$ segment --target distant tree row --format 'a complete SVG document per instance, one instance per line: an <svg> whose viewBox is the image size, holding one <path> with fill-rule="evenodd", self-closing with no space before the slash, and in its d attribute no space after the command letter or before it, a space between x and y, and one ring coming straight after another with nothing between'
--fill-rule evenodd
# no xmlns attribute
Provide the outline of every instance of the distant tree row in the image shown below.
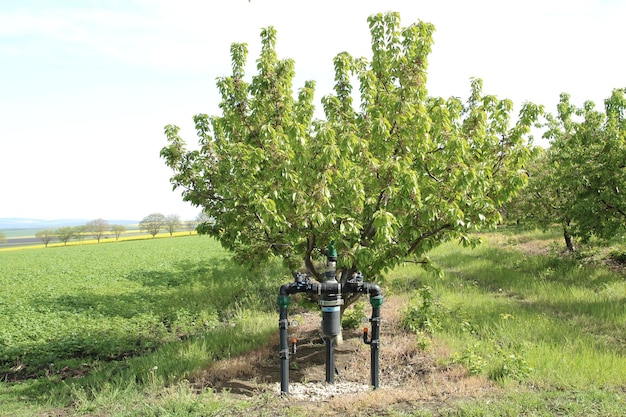
<svg viewBox="0 0 626 417"><path fill-rule="evenodd" d="M586 101L582 107L577 107L570 103L570 95L561 94L556 116L547 115L547 130L543 136L551 141L548 149L537 149L533 160L527 167L529 179L528 184L511 204L507 206L507 215L519 221L533 222L545 228L557 224L562 228L565 245L569 251L575 251L575 238L585 243L593 236L603 239L609 239L624 233L626 226L626 89L615 89L605 101L603 110L598 110L592 101Z"/></svg>
<svg viewBox="0 0 626 417"><path fill-rule="evenodd" d="M47 247L49 243L56 239L65 245L73 239L82 243L86 236L90 236L98 242L110 232L114 237L117 242L121 235L127 231L126 226L119 224L114 224L110 225L106 220L100 218L91 221L84 225L69 227L61 227L57 229L46 229L36 233L36 237ZM182 221L178 215L173 214L168 216L158 213L154 213L145 217L139 224L140 231L145 231L154 238L161 230L166 230L172 237L175 231L185 228L190 234L196 229L199 222L206 221L201 213L195 220ZM3 241L4 234L0 233L0 241Z"/></svg>
<svg viewBox="0 0 626 417"><path fill-rule="evenodd" d="M124 225L115 224L111 225L105 220L100 218L91 221L84 225L71 227L67 226L56 229L46 229L36 233L36 237L39 238L46 247L55 238L67 245L68 242L73 239L80 242L84 241L86 236L90 236L99 242L105 236L107 232L111 231L115 237L117 241L121 235L127 230Z"/></svg>

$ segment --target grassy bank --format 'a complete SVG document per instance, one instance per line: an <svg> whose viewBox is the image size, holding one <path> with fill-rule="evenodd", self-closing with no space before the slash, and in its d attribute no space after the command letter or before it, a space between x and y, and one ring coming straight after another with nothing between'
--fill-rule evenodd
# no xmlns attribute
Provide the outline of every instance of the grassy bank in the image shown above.
<svg viewBox="0 0 626 417"><path fill-rule="evenodd" d="M469 402L444 415L625 415L626 365L626 283L624 273L583 257L558 253L558 235L533 231L522 235L500 234L484 235L485 244L471 251L447 244L433 252L431 257L445 269L445 279L439 279L411 266L396 269L386 280L391 291L410 293L413 305L424 306L424 290L430 299L425 315L437 324L433 337L442 339L452 350L449 361L463 364L471 374L482 375L507 387L506 395L488 405Z"/></svg>

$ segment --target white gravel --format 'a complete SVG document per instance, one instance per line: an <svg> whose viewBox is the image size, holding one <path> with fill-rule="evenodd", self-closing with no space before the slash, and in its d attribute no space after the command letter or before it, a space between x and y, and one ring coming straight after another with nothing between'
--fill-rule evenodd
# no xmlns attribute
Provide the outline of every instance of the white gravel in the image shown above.
<svg viewBox="0 0 626 417"><path fill-rule="evenodd" d="M325 383L289 383L289 398L301 400L318 401L323 400L327 400L339 395L352 395L368 391L372 388L370 386L352 382L338 382L333 384ZM275 384L275 391L280 394L280 383Z"/></svg>

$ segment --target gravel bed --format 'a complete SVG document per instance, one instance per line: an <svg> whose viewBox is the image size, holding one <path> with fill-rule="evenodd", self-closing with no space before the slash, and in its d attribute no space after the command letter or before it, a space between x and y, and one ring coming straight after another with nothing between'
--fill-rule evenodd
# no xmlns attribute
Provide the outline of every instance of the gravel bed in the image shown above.
<svg viewBox="0 0 626 417"><path fill-rule="evenodd" d="M368 391L372 388L368 385L365 385L353 382L340 382L332 384L326 383L290 383L289 388L289 397L294 399L314 401L327 400L340 395L352 395ZM280 383L276 383L274 388L277 393L280 393Z"/></svg>

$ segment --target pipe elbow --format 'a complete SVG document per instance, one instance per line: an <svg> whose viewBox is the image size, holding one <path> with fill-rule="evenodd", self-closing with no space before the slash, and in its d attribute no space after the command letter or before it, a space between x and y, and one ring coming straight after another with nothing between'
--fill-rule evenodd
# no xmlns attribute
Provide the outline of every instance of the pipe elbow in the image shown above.
<svg viewBox="0 0 626 417"><path fill-rule="evenodd" d="M279 296L288 296L290 293L290 289L292 284L285 284L281 286L279 290Z"/></svg>
<svg viewBox="0 0 626 417"><path fill-rule="evenodd" d="M376 284L371 283L367 283L367 291L370 295L371 296L377 296L382 295L382 291L378 285Z"/></svg>

